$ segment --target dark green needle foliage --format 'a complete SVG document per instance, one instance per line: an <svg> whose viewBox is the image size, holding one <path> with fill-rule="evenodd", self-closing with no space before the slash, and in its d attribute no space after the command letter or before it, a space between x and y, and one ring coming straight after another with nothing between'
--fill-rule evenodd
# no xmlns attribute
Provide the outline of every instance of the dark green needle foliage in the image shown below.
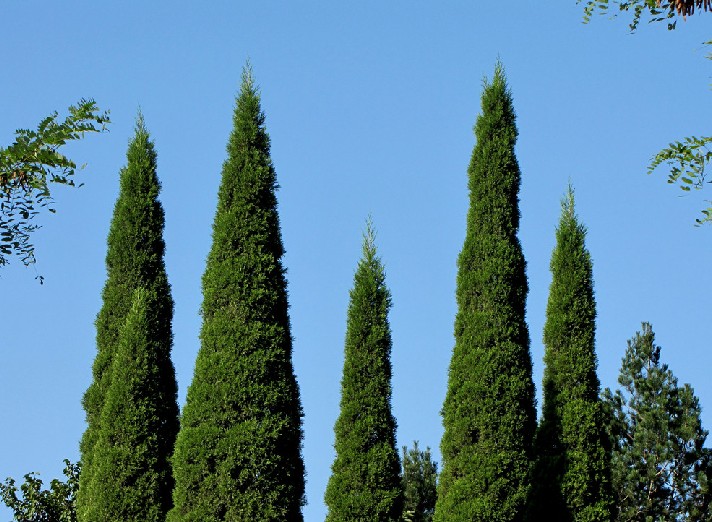
<svg viewBox="0 0 712 522"><path fill-rule="evenodd" d="M613 442L612 473L615 507L614 520L624 522L712 521L710 482L712 471L710 450L703 447L708 432L701 425L701 408L690 384L681 385L666 364L661 363L661 348L655 344L655 338L650 324L643 323L642 328L628 344L618 379L622 389L613 394L609 389L605 390L605 403L609 409L609 429Z"/></svg>
<svg viewBox="0 0 712 522"><path fill-rule="evenodd" d="M449 369L448 389L442 412L445 431L441 444L443 466L439 481L435 520L440 522L479 521L522 521L529 486L530 464L535 426L534 391L528 329L525 322L525 304L527 289L525 262L517 235L520 216L518 202L520 171L514 151L517 133L511 94L507 86L503 66L498 62L492 81L485 81L482 97L482 112L475 125L476 142L468 172L470 196L466 238L458 260L457 296L458 310L455 322L455 344Z"/></svg>
<svg viewBox="0 0 712 522"><path fill-rule="evenodd" d="M348 311L344 366L342 380L340 415L335 424L335 444L336 456L324 498L328 507L327 522L342 522L349 521L378 522L399 521L402 510L402 496L399 458L395 438L396 422L391 411L391 334L388 318L391 301L390 293L386 286L384 268L376 252L374 232L369 220L364 238L363 255L356 270Z"/></svg>
<svg viewBox="0 0 712 522"><path fill-rule="evenodd" d="M543 391L544 399L542 417L535 440L536 465L533 479L530 521L546 520L587 522L598 521L609 521L611 516L610 459L608 439L604 427L604 412L599 396L599 382L596 371L595 336L596 306L594 296L591 257L585 246L586 231L575 215L573 188L569 187L568 193L562 202L562 213L556 233L556 244L551 260L552 280L547 308L547 318L544 330L545 362Z"/></svg>
<svg viewBox="0 0 712 522"><path fill-rule="evenodd" d="M102 430L96 445L93 458L95 467L93 493L97 519L106 522L163 522L171 506L172 478L169 459L173 449L177 428L177 411L174 390L165 381L174 374L170 356L170 345L166 343L158 323L160 303L155 293L139 288L134 293L134 300L119 337L118 347L112 366L111 380L101 418Z"/></svg>
<svg viewBox="0 0 712 522"><path fill-rule="evenodd" d="M95 461L96 446L101 437L105 441L113 435L105 430L102 421L102 414L112 379L112 365L118 350L120 332L124 326L137 288L143 288L152 295L151 314L151 332L146 333L150 342L144 348L161 352L145 356L159 358L162 365L159 372L160 404L153 405L161 418L163 440L160 446L161 455L153 455L165 468L158 474L165 476L166 457L171 454L178 426L177 388L174 370L169 358L172 341L171 325L173 312L173 303L164 263L164 212L158 197L160 186L156 171L157 165L156 153L141 115L139 115L134 136L128 146L127 165L120 172L120 192L116 203L108 237L108 249L106 257L107 279L102 293L103 303L96 321L97 335L97 353L93 367L93 380L84 397L83 402L88 425L80 444L82 466L77 504L79 522L94 522L102 519L95 486L103 486L94 482L97 465ZM163 496L170 485L157 482L154 486L161 489Z"/></svg>
<svg viewBox="0 0 712 522"><path fill-rule="evenodd" d="M270 156L270 141L265 129L258 91L248 65L243 72L242 83L233 118L234 127L227 146L228 159L224 162L213 229L213 242L202 281L203 291L201 344L183 412L173 463L176 484L173 509L167 520L204 522L231 521L302 521L301 508L304 502L304 467L301 454L302 414L299 392L292 364L292 349L285 272L281 261L283 250L275 193L276 176Z"/></svg>
<svg viewBox="0 0 712 522"><path fill-rule="evenodd" d="M402 460L403 472L402 481L404 496L403 522L432 522L437 495L436 485L437 477L437 465L432 459L430 449L426 447L425 451L420 450L416 440L411 448L402 447Z"/></svg>

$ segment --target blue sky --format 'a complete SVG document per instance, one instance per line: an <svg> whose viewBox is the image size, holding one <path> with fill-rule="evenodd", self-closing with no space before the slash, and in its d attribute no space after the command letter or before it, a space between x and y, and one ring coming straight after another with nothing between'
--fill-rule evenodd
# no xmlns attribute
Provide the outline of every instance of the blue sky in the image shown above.
<svg viewBox="0 0 712 522"><path fill-rule="evenodd" d="M712 113L709 62L702 42L710 38L707 15L681 23L675 32L643 24L635 36L628 33L626 20L600 17L583 26L581 6L570 0L545 9L533 2L487 3L460 0L447 2L227 2L89 2L9 1L0 6L0 43L3 77L0 87L0 144L10 144L15 128L34 126L44 116L89 96L111 112L110 132L72 145L66 152L86 166L81 190L56 190L58 214L41 218L42 229L36 235L38 266L26 269L18 261L0 270L0 420L0 478L38 471L47 479L59 475L64 457L76 460L85 420L80 400L89 382L95 350L93 322L100 305L107 231L118 189L118 177L139 106L156 144L166 219L167 268L176 304L173 353L182 404L199 345L200 280L209 246L219 178L242 66L249 57L259 84L280 187L278 196L289 283L295 366L305 411L304 455L307 469L307 522L324 519L323 494L333 458L333 425L338 414L346 310L366 216L372 213L393 299L393 405L400 445L415 440L439 453L442 406L454 337L456 259L464 239L468 199L466 178L483 77L491 74L498 56L504 63L515 103L520 133L517 152L522 172L520 233L530 286L527 310L538 395L540 391L543 349L541 341L550 276L549 263L562 196L570 179L575 187L578 214L588 228L598 304L597 348L602 386L614 386L626 343L644 321L652 322L664 358L682 382L691 382L701 400L704 426L712 428L712 399L709 300L711 284L712 228L692 226L710 191L685 196L665 183L665 173L644 174L649 157L671 140L690 134L708 134Z"/></svg>

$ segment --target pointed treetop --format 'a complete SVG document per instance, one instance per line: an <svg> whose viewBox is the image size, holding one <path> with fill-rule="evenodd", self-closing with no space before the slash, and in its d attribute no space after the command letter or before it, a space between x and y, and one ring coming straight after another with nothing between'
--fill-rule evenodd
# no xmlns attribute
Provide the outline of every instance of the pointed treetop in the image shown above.
<svg viewBox="0 0 712 522"><path fill-rule="evenodd" d="M143 148L147 142L151 146L153 146L153 142L150 138L150 134L147 128L142 110L139 104L136 115L135 122L135 131L129 140L129 145L136 144Z"/></svg>
<svg viewBox="0 0 712 522"><path fill-rule="evenodd" d="M561 210L562 208L560 228L562 224L567 223L571 224L579 230L581 234L586 234L586 228L579 220L575 210L575 191L571 181L569 181L566 193L561 200Z"/></svg>
<svg viewBox="0 0 712 522"><path fill-rule="evenodd" d="M575 192L571 180L569 180L567 191L561 202L562 209L562 213L572 219L576 219L575 208Z"/></svg>
<svg viewBox="0 0 712 522"><path fill-rule="evenodd" d="M253 72L253 68L250 59L248 58L243 66L241 82L241 92L249 92L257 94L257 87L255 83Z"/></svg>
<svg viewBox="0 0 712 522"><path fill-rule="evenodd" d="M369 262L377 259L376 247L375 242L377 234L376 231L371 214L369 214L366 220L366 227L363 236L363 257L365 261Z"/></svg>
<svg viewBox="0 0 712 522"><path fill-rule="evenodd" d="M137 110L135 128L136 134L149 134L145 124L145 121L140 104Z"/></svg>
<svg viewBox="0 0 712 522"><path fill-rule="evenodd" d="M501 81L506 82L506 78L505 69L500 57L498 57L495 64L494 77L494 81Z"/></svg>
<svg viewBox="0 0 712 522"><path fill-rule="evenodd" d="M495 62L494 74L491 81L486 75L483 79L483 87L486 88L493 86L503 88L509 96L510 92L507 86L507 80L504 66L500 58L498 56L496 63Z"/></svg>
<svg viewBox="0 0 712 522"><path fill-rule="evenodd" d="M507 137L515 142L519 132L516 127L516 113L514 109L512 93L508 85L504 65L498 58L495 64L494 73L491 78L484 76L482 83L483 90L481 100L481 112L475 123L474 131L478 141L493 139L498 132L493 129L501 129ZM494 135L488 136L494 131Z"/></svg>

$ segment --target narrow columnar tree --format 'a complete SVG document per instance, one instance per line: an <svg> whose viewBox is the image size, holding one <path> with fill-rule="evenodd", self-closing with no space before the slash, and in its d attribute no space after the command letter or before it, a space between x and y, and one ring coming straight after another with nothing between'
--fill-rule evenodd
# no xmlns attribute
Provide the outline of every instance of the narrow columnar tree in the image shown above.
<svg viewBox="0 0 712 522"><path fill-rule="evenodd" d="M95 511L103 522L163 522L171 506L172 480L169 458L172 451L177 429L177 412L175 396L175 386L171 387L166 378L174 374L170 354L170 345L162 336L158 322L160 303L155 292L139 288L134 293L133 305L120 332L117 349L112 366L111 379L101 417L101 430L94 452L94 502L97 507Z"/></svg>
<svg viewBox="0 0 712 522"><path fill-rule="evenodd" d="M605 430L603 406L600 400L595 349L595 322L596 316L591 257L585 245L586 230L575 214L573 190L570 186L562 203L562 210L550 266L552 275L544 334L545 356L542 417L535 439L536 460L530 507L530 521L547 520L586 522L611 521L610 459L610 446Z"/></svg>
<svg viewBox="0 0 712 522"><path fill-rule="evenodd" d="M448 389L442 412L445 431L441 444L443 466L439 481L435 520L440 522L477 521L517 521L522 519L530 482L530 465L535 424L534 391L528 329L525 322L525 304L527 289L525 262L517 235L520 216L518 202L520 171L514 151L517 133L511 94L507 86L503 66L497 63L492 81L485 81L482 97L482 112L475 125L476 142L468 172L470 196L466 238L458 260L457 295L458 310L455 322L455 344L449 369Z"/></svg>
<svg viewBox="0 0 712 522"><path fill-rule="evenodd" d="M270 156L270 141L266 131L257 88L248 65L244 71L233 119L234 128L229 139L213 228L213 242L202 281L203 291L201 345L183 413L173 461L175 479L174 506L167 520L205 522L229 520L280 521L301 521L304 498L304 467L301 454L302 412L298 388L292 365L292 349L285 272L282 263L283 249L275 194L276 176Z"/></svg>
<svg viewBox="0 0 712 522"><path fill-rule="evenodd" d="M96 482L97 463L95 457L99 440L107 441L114 435L106 431L102 418L113 374L112 365L118 351L120 331L124 327L137 288L143 288L152 294L151 319L151 331L146 333L151 342L142 349L156 350L160 353L145 355L162 361L155 385L161 390L156 398L161 403L152 405L160 419L162 442L154 448L158 452L152 456L164 468L152 470L162 478L152 483L157 495L166 495L172 488L168 460L172 452L178 425L177 388L171 359L173 303L164 263L164 212L158 197L160 186L156 171L157 165L155 149L141 115L138 116L134 138L130 141L127 153L127 164L120 173L120 192L116 203L108 237L108 249L106 257L107 279L102 293L103 303L96 321L97 335L97 353L93 367L93 380L86 393L83 400L88 425L80 444L82 466L77 501L77 511L80 522L95 522L103 519L99 489L121 486ZM170 497L159 501L163 509L170 504Z"/></svg>
<svg viewBox="0 0 712 522"><path fill-rule="evenodd" d="M385 284L384 268L376 252L373 229L369 221L363 244L363 255L356 270L348 311L340 413L335 425L335 444L336 456L324 498L328 507L327 522L366 521L380 522L399 521L402 510L402 494L400 474L400 462L395 439L396 422L391 411L391 334L388 318L391 301L390 293Z"/></svg>

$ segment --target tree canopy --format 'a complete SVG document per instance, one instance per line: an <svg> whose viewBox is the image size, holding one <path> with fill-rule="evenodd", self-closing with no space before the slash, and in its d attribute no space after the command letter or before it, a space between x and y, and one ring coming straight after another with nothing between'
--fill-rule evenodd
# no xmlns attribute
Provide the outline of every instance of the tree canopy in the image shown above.
<svg viewBox="0 0 712 522"><path fill-rule="evenodd" d="M684 191L703 188L708 179L706 169L712 161L712 136L688 136L671 142L654 155L648 166L647 173L651 174L662 166L669 168L667 183L677 185ZM629 25L631 32L635 32L642 18L649 17L650 22L667 21L667 28L671 30L675 29L679 17L685 18L696 13L704 13L712 10L712 0L675 0L671 1L651 0L586 0L584 11L584 22L588 24L594 12L608 13L611 4L618 6L618 10L622 12L632 11L633 18ZM712 221L712 205L701 211L703 216L695 220L698 225ZM705 45L711 45L712 41L706 41ZM706 57L712 60L712 52Z"/></svg>
<svg viewBox="0 0 712 522"><path fill-rule="evenodd" d="M43 489L43 481L34 473L29 473L24 476L25 481L18 487L14 479L8 478L0 487L0 499L13 513L15 522L77 522L76 509L76 497L78 493L80 466L65 459L65 467L63 471L66 481L55 479L50 482L49 489Z"/></svg>
<svg viewBox="0 0 712 522"><path fill-rule="evenodd" d="M631 12L633 17L630 26L631 31L636 31L640 21L648 15L651 22L667 21L667 27L671 30L676 28L676 24L679 17L685 18L694 14L698 14L712 10L712 0L633 0L586 0L584 10L584 21L588 22L595 12L608 13L611 5L617 6L619 12Z"/></svg>
<svg viewBox="0 0 712 522"><path fill-rule="evenodd" d="M643 323L641 330L629 341L622 364L618 381L622 388L614 393L606 389L604 395L609 421L608 429L613 443L612 472L617 522L638 521L710 521L710 452L703 447L708 433L701 425L701 407L692 387L688 384L680 385L667 364L662 363L660 346L655 344L655 337L650 323Z"/></svg>
<svg viewBox="0 0 712 522"><path fill-rule="evenodd" d="M68 142L81 139L86 133L103 132L110 120L107 112L101 112L94 100L81 99L77 104L69 107L67 116L61 121L56 111L40 122L36 130L17 129L14 143L6 148L0 147L0 266L6 265L12 255L17 255L26 266L35 263L35 251L31 235L38 227L33 220L39 213L41 208L46 207L51 214L55 212L51 191L51 184L75 186L74 175L79 168L76 162L63 154L61 150Z"/></svg>

